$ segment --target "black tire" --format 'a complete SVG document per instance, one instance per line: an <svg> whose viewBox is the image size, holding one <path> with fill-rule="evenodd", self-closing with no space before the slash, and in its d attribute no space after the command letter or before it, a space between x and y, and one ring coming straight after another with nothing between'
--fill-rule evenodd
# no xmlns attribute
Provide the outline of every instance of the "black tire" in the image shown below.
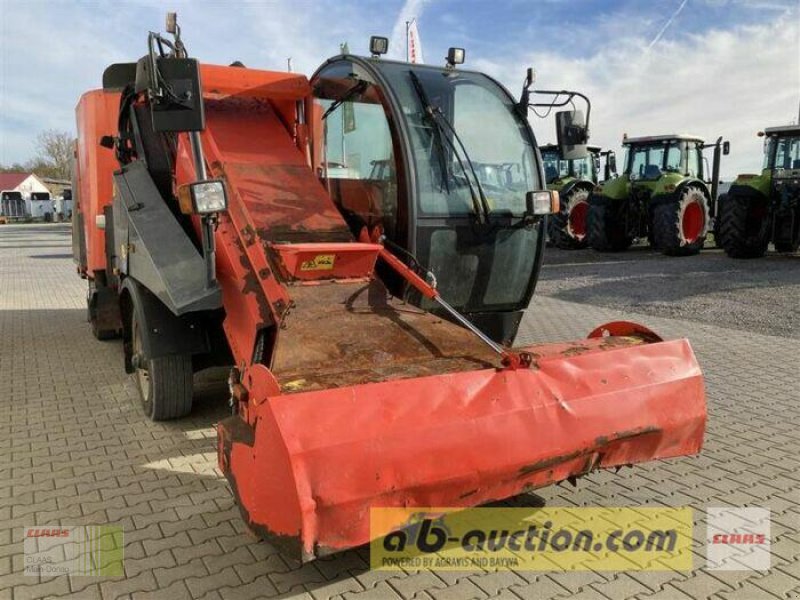
<svg viewBox="0 0 800 600"><path fill-rule="evenodd" d="M140 397L144 414L154 421L159 421L175 419L188 415L191 411L193 391L193 377L192 360L190 355L172 355L147 360L144 368L136 364L133 375ZM142 350L141 331L134 307L131 325L132 345L134 356L140 355Z"/></svg>
<svg viewBox="0 0 800 600"><path fill-rule="evenodd" d="M703 247L707 236L710 220L708 198L700 187L688 186L683 189L675 200L657 206L653 212L650 228L652 232L652 245L663 253L670 256L688 256L698 254Z"/></svg>
<svg viewBox="0 0 800 600"><path fill-rule="evenodd" d="M574 190L562 200L560 211L548 217L548 233L551 243L561 249L583 249L589 246L588 231L578 235L571 229L570 215L578 206L584 203L588 205L589 191L583 187Z"/></svg>
<svg viewBox="0 0 800 600"><path fill-rule="evenodd" d="M769 242L769 225L766 210L754 211L754 203L752 199L741 195L725 195L724 200L718 204L718 219L719 243L729 257L736 258L757 258L765 255Z"/></svg>
<svg viewBox="0 0 800 600"><path fill-rule="evenodd" d="M633 237L628 234L626 222L628 200L619 200L600 203L591 201L587 220L589 245L596 250L606 252L616 252L623 251L629 248L633 242Z"/></svg>

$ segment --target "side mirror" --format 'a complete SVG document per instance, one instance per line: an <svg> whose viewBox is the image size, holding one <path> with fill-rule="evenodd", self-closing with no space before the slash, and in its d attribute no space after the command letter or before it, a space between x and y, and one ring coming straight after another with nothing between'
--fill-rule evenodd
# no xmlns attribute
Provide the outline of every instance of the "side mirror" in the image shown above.
<svg viewBox="0 0 800 600"><path fill-rule="evenodd" d="M554 190L544 190L540 191L530 191L526 193L526 215L531 217L557 213L560 209L559 196L558 192Z"/></svg>
<svg viewBox="0 0 800 600"><path fill-rule="evenodd" d="M729 155L730 151L730 142L728 141L724 141L722 147L722 151L723 155Z"/></svg>
<svg viewBox="0 0 800 600"><path fill-rule="evenodd" d="M588 129L582 111L561 111L556 114L556 120L557 138L562 160L573 160L585 157L588 151L587 147L588 139Z"/></svg>
<svg viewBox="0 0 800 600"><path fill-rule="evenodd" d="M615 153L612 152L607 155L607 159L606 163L607 169L611 174L616 175L617 172L616 157Z"/></svg>

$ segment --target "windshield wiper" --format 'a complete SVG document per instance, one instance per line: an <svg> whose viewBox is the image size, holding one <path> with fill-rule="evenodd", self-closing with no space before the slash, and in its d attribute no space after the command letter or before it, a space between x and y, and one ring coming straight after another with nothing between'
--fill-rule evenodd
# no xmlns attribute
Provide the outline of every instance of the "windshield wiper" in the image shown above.
<svg viewBox="0 0 800 600"><path fill-rule="evenodd" d="M432 123L440 150L440 159L443 178L446 179L447 173L443 148L442 139L446 141L463 173L469 189L476 215L483 222L487 222L489 218L489 207L483 189L464 145L458 134L439 109L431 104L419 78L415 72L409 71L414 89L422 105L428 120ZM444 123L458 143L474 179L474 186L456 146L443 129L442 123ZM475 186L479 190L476 195Z"/></svg>
<svg viewBox="0 0 800 600"><path fill-rule="evenodd" d="M354 96L362 94L366 89L368 85L368 81L360 80L347 90L344 95L334 101L324 113L321 118L324 120L341 105L345 102L353 98Z"/></svg>

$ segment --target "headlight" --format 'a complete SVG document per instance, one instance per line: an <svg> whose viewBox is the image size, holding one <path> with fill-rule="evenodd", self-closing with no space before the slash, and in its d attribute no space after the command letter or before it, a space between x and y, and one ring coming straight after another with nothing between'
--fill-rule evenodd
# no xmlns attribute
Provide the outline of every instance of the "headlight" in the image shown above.
<svg viewBox="0 0 800 600"><path fill-rule="evenodd" d="M544 215L556 213L560 211L559 200L559 193L554 190L548 190L544 191L531 191L526 194L526 207L528 215Z"/></svg>
<svg viewBox="0 0 800 600"><path fill-rule="evenodd" d="M178 192L179 202L181 210L184 214L207 214L221 212L227 210L227 197L223 180L206 180L180 186Z"/></svg>

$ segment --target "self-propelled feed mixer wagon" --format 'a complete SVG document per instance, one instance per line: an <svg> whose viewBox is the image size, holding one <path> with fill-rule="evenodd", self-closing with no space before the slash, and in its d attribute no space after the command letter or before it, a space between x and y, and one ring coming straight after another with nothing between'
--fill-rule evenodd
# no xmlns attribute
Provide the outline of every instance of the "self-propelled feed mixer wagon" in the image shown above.
<svg viewBox="0 0 800 600"><path fill-rule="evenodd" d="M703 377L687 340L664 341L643 327L621 321L601 326L585 340L512 349L519 318L531 298L542 257L544 215L557 209L557 194L546 191L536 143L518 102L492 78L456 67L464 53L453 49L444 68L344 55L329 59L314 76L203 64L188 58L182 41L150 33L148 54L136 63L111 65L103 75L103 88L84 93L77 107L75 250L80 272L89 282L89 319L98 338L122 335L126 367L139 386L145 411L152 419L177 418L190 412L192 373L209 365L230 364L231 415L217 425L219 462L249 527L293 557L307 560L365 543L382 532L369 531L369 508L401 506L467 507L497 500L603 468L698 453L702 444L706 415ZM480 182L475 172L496 169L492 185ZM385 47L385 39L375 38L370 46L377 56Z"/></svg>

